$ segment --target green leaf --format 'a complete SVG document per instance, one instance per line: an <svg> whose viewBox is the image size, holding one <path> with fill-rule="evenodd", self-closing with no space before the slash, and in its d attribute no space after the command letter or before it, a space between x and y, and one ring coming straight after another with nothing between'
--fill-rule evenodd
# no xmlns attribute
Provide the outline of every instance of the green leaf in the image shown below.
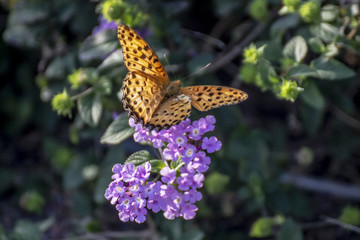
<svg viewBox="0 0 360 240"><path fill-rule="evenodd" d="M100 60L102 59L113 51L115 50L118 45L118 41L116 38L116 33L112 30L103 30L105 31L101 31L95 35L91 35L84 41L79 50L79 56L80 60L87 62L87 61L96 60Z"/></svg>
<svg viewBox="0 0 360 240"><path fill-rule="evenodd" d="M205 181L205 187L208 193L213 194L218 194L224 191L225 191L226 187L230 180L230 178L228 175L222 174L218 172L214 172L208 176Z"/></svg>
<svg viewBox="0 0 360 240"><path fill-rule="evenodd" d="M325 57L332 58L338 55L339 54L339 50L335 43L331 43L326 46L326 50L324 54Z"/></svg>
<svg viewBox="0 0 360 240"><path fill-rule="evenodd" d="M165 167L166 165L164 161L162 160L155 159L147 161L150 163L151 167L151 172L158 173L160 173L161 169Z"/></svg>
<svg viewBox="0 0 360 240"><path fill-rule="evenodd" d="M277 236L276 240L303 240L303 237L300 226L296 223L290 219L287 219L281 227L281 228Z"/></svg>
<svg viewBox="0 0 360 240"><path fill-rule="evenodd" d="M252 224L250 232L250 237L263 238L270 237L272 234L272 228L274 224L274 220L272 218L266 217L262 217L260 218L259 218Z"/></svg>
<svg viewBox="0 0 360 240"><path fill-rule="evenodd" d="M327 4L322 7L321 13L321 17L322 21L327 22L331 22L337 19L337 18L339 14L339 7L335 5L331 4Z"/></svg>
<svg viewBox="0 0 360 240"><path fill-rule="evenodd" d="M316 37L313 37L308 40L310 48L312 48L310 49L316 53L320 53L319 54L323 53L326 49L326 48L322 41L320 41L322 40Z"/></svg>
<svg viewBox="0 0 360 240"><path fill-rule="evenodd" d="M99 65L97 69L100 71L102 71L109 68L112 68L121 66L123 63L123 56L122 51L121 49L117 49L117 50L113 52Z"/></svg>
<svg viewBox="0 0 360 240"><path fill-rule="evenodd" d="M258 85L264 90L274 89L273 88L273 86L278 84L279 83L279 79L278 78L275 70L268 61L262 60L259 61L258 67L260 74L262 82L259 84Z"/></svg>
<svg viewBox="0 0 360 240"><path fill-rule="evenodd" d="M135 131L134 128L129 127L127 113L123 112L125 113L120 114L116 120L115 120L109 125L104 134L99 141L103 144L112 144L110 145L118 144L130 137Z"/></svg>
<svg viewBox="0 0 360 240"><path fill-rule="evenodd" d="M148 151L144 150L140 150L140 151L134 153L129 156L125 162L125 164L130 163L135 164L133 165L138 166L147 162L154 159L150 154Z"/></svg>
<svg viewBox="0 0 360 240"><path fill-rule="evenodd" d="M340 218L339 216L340 221L342 221L348 224L350 224L356 226L360 226L360 208L359 208L355 206L348 205L342 209L342 212Z"/></svg>
<svg viewBox="0 0 360 240"><path fill-rule="evenodd" d="M311 62L311 65L317 70L317 74L316 77L320 79L329 80L341 80L350 78L355 77L356 73L351 69L342 63L334 59L318 58Z"/></svg>
<svg viewBox="0 0 360 240"><path fill-rule="evenodd" d="M325 106L325 99L319 90L317 86L314 82L310 81L304 85L304 90L300 97L304 102L313 108L321 111L324 110Z"/></svg>
<svg viewBox="0 0 360 240"><path fill-rule="evenodd" d="M313 68L307 65L303 64L299 64L299 65L292 67L289 69L288 74L291 77L304 77L317 76L317 71Z"/></svg>
<svg viewBox="0 0 360 240"><path fill-rule="evenodd" d="M101 99L101 95L99 94L95 94L95 95L91 109L91 116L95 126L97 126L100 120L103 109L102 101Z"/></svg>
<svg viewBox="0 0 360 240"><path fill-rule="evenodd" d="M301 36L294 36L284 47L283 52L284 56L288 57L295 60L297 62L301 62L304 58L306 55L308 49L307 46L305 39Z"/></svg>
<svg viewBox="0 0 360 240"><path fill-rule="evenodd" d="M271 35L273 38L288 29L297 26L299 22L299 18L298 14L290 14L279 18L272 24L270 29Z"/></svg>
<svg viewBox="0 0 360 240"><path fill-rule="evenodd" d="M98 94L91 94L86 96L82 97L77 101L78 109L80 116L84 122L91 126L96 126L99 122L102 112L102 105L101 96Z"/></svg>
<svg viewBox="0 0 360 240"><path fill-rule="evenodd" d="M54 59L47 67L45 71L45 76L50 79L62 79L66 78L68 74L70 74L75 67L76 66L75 59L75 54L71 53L70 53L65 56L61 56Z"/></svg>
<svg viewBox="0 0 360 240"><path fill-rule="evenodd" d="M17 222L11 235L12 236L11 239L18 240L38 240L42 239L42 235L41 232L37 226L37 225L29 221L28 221L21 220Z"/></svg>
<svg viewBox="0 0 360 240"><path fill-rule="evenodd" d="M266 47L264 51L264 56L267 60L277 62L282 58L282 51L283 47L281 41L278 39L274 39L266 43Z"/></svg>
<svg viewBox="0 0 360 240"><path fill-rule="evenodd" d="M340 36L340 29L330 24L326 23L323 22L322 24L316 25L311 26L309 30L312 35L319 38L328 43L330 42L334 42L335 41L337 36Z"/></svg>
<svg viewBox="0 0 360 240"><path fill-rule="evenodd" d="M181 157L180 157L175 161L171 161L170 165L171 169L173 169L177 171L180 167L184 165L184 162L181 161Z"/></svg>

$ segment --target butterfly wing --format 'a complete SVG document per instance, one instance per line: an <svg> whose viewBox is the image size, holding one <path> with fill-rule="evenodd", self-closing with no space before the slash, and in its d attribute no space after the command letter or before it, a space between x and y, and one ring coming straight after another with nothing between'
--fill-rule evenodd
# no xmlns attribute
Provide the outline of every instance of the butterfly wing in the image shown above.
<svg viewBox="0 0 360 240"><path fill-rule="evenodd" d="M125 110L129 111L129 117L133 117L136 123L146 124L150 119L153 115L156 109L164 97L165 91L164 85L163 85L153 77L145 74L141 72L129 72L126 77L123 81L123 88L122 86L123 94L122 100L123 102Z"/></svg>
<svg viewBox="0 0 360 240"><path fill-rule="evenodd" d="M192 106L196 108L197 110L201 111L205 111L225 105L236 104L247 99L248 95L244 92L238 89L227 87L219 86L203 85L198 86L193 86L182 88L179 93L190 96Z"/></svg>
<svg viewBox="0 0 360 240"><path fill-rule="evenodd" d="M178 124L184 120L190 115L191 109L191 101L190 97L183 94L174 96L161 103L146 127L161 129L166 128L166 129L173 125Z"/></svg>
<svg viewBox="0 0 360 240"><path fill-rule="evenodd" d="M118 37L122 47L125 64L129 71L129 72L123 82L123 96L122 100L124 105L124 109L129 111L129 116L134 118L136 123L147 124L158 106L164 97L166 88L169 86L170 82L167 74L164 68L155 53L140 35L126 25L118 25Z"/></svg>
<svg viewBox="0 0 360 240"><path fill-rule="evenodd" d="M126 66L130 72L141 72L152 77L153 79L157 81L163 85L167 85L170 83L169 78L164 68L155 53L142 37L129 27L125 25L118 25L118 38L122 47L123 52L124 60Z"/></svg>

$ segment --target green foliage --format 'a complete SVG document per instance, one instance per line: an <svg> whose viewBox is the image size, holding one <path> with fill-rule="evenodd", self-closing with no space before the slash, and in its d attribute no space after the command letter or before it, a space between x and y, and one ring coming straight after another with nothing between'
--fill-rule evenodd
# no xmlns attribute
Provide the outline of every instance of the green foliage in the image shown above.
<svg viewBox="0 0 360 240"><path fill-rule="evenodd" d="M20 205L25 209L30 212L40 213L42 210L45 203L45 200L41 194L40 194L36 191L28 191L21 196Z"/></svg>
<svg viewBox="0 0 360 240"><path fill-rule="evenodd" d="M157 174L164 165L152 152L141 150L132 140L134 129L128 126L128 113L122 108L120 88L127 72L115 28L102 29L99 18L127 24L139 32L157 53L172 80L184 78L211 62L212 66L181 82L184 86L206 84L238 86L249 94L249 99L238 106L228 106L205 113L192 110L191 120L210 113L216 117L216 135L223 143L223 150L211 156L210 174L205 175L203 196L195 221L165 221L159 214L147 215L153 218L149 229L155 229L154 238L165 239L244 239L251 237L282 239L320 239L323 235L354 240L359 237L350 231L341 231L340 226L316 228L320 215L335 216L341 212L339 219L345 223L360 226L358 199L338 199L331 191L325 194L313 189L298 189L283 181L283 176L292 174L351 185L358 183L359 129L359 6L351 1L340 4L336 1L264 0L241 1L235 0L214 0L206 4L196 1L127 1L123 0L75 1L17 0L0 3L4 21L0 22L3 33L0 42L0 71L3 81L0 91L2 127L0 141L1 159L0 178L1 216L0 239L59 239L79 237L89 234L111 231L136 230L134 238L143 238L143 228L148 235L148 225L136 226L119 223L115 212L108 212L104 192L111 178L113 164L131 162L138 166L147 161L151 163L153 172ZM174 160L169 167L179 169L184 165ZM42 223L34 223L33 219L41 219ZM302 224L310 227L301 229Z"/></svg>
<svg viewBox="0 0 360 240"><path fill-rule="evenodd" d="M344 222L355 226L360 226L360 210L358 207L349 205L342 209L342 211L341 215L339 219Z"/></svg>
<svg viewBox="0 0 360 240"><path fill-rule="evenodd" d="M226 187L230 180L229 176L225 175L218 172L214 172L209 175L208 176L205 181L205 187L206 191L210 194L218 194L225 191L226 189Z"/></svg>
<svg viewBox="0 0 360 240"><path fill-rule="evenodd" d="M310 0L301 5L299 9L299 15L301 16L302 20L308 23L310 23L318 21L320 17L320 5L319 1L315 0Z"/></svg>
<svg viewBox="0 0 360 240"><path fill-rule="evenodd" d="M271 218L263 217L258 219L253 223L249 235L252 237L262 238L264 237L268 237L272 235L273 220Z"/></svg>

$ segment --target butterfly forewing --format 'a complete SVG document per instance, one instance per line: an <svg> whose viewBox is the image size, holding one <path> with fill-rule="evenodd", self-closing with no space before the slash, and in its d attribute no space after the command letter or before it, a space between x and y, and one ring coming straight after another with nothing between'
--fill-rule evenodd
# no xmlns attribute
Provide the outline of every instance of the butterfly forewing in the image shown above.
<svg viewBox="0 0 360 240"><path fill-rule="evenodd" d="M174 91L173 85L171 85L167 74L155 53L145 41L132 29L124 25L119 25L118 30L118 37L123 49L124 62L129 72L124 80L122 89L123 93L122 99L125 110L129 111L129 116L134 118L135 122L147 127L159 129L168 128L179 123L184 120L190 115L191 109L191 105L202 112L225 105L235 104L247 99L247 94L240 90L232 88L219 86L194 86L182 88L177 92L178 88Z"/></svg>
<svg viewBox="0 0 360 240"><path fill-rule="evenodd" d="M182 94L182 95L173 96L165 101L160 105L149 122L148 126L152 128L162 129L165 128L169 128L170 126L178 124L184 120L188 117L191 111L191 101L190 97Z"/></svg>
<svg viewBox="0 0 360 240"><path fill-rule="evenodd" d="M156 109L162 100L164 96L165 92L165 86L152 77L144 74L140 72L129 72L126 77L123 81L123 95L122 100L124 105L124 109L129 110L129 116L134 118L136 122L147 123L154 113Z"/></svg>
<svg viewBox="0 0 360 240"><path fill-rule="evenodd" d="M225 105L236 104L247 99L248 95L244 92L238 89L227 87L219 86L203 85L198 86L193 86L182 88L180 91L180 93L190 96L192 105L194 107L200 111L205 111Z"/></svg>
<svg viewBox="0 0 360 240"><path fill-rule="evenodd" d="M169 84L169 79L167 74L165 70L154 51L151 48L144 40L140 35L126 25L119 25L118 30L118 37L123 50L124 61L126 66L131 73L133 71L138 72L142 72L146 74L151 76L163 84Z"/></svg>

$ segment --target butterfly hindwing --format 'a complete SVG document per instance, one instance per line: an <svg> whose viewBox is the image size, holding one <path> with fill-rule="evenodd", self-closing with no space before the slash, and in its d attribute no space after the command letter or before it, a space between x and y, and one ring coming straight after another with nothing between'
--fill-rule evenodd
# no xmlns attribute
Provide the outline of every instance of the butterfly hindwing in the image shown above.
<svg viewBox="0 0 360 240"><path fill-rule="evenodd" d="M123 95L122 100L124 105L124 109L129 111L129 116L134 118L136 123L141 122L139 123L145 124L148 122L161 102L164 96L167 85L164 86L151 76L144 74L140 72L129 72L126 77L123 81Z"/></svg>
<svg viewBox="0 0 360 240"><path fill-rule="evenodd" d="M174 96L164 101L158 108L149 122L148 125L151 128L163 129L164 128L169 128L170 126L178 124L184 120L190 115L191 109L191 100L189 96L183 94L181 95Z"/></svg>
<svg viewBox="0 0 360 240"><path fill-rule="evenodd" d="M136 123L140 123L146 127L159 129L168 128L179 123L187 118L190 114L192 106L201 111L205 111L225 105L235 104L247 99L248 95L244 92L240 90L228 87L204 85L181 88L179 83L171 83L165 70L155 53L140 35L126 25L119 25L118 30L118 37L123 50L124 63L129 72L124 80L122 89L123 93L122 99L125 110L129 111L129 117L133 117Z"/></svg>
<svg viewBox="0 0 360 240"><path fill-rule="evenodd" d="M147 75L151 76L163 84L169 84L169 79L167 74L165 70L154 51L151 48L144 40L140 35L126 25L119 25L118 30L118 38L122 47L123 51L124 61L126 66L130 72L141 72Z"/></svg>
<svg viewBox="0 0 360 240"><path fill-rule="evenodd" d="M180 91L180 93L190 96L192 105L195 108L200 111L205 111L225 105L236 104L247 99L248 95L244 92L238 89L227 87L219 86L203 85L198 86L193 86L182 88Z"/></svg>

